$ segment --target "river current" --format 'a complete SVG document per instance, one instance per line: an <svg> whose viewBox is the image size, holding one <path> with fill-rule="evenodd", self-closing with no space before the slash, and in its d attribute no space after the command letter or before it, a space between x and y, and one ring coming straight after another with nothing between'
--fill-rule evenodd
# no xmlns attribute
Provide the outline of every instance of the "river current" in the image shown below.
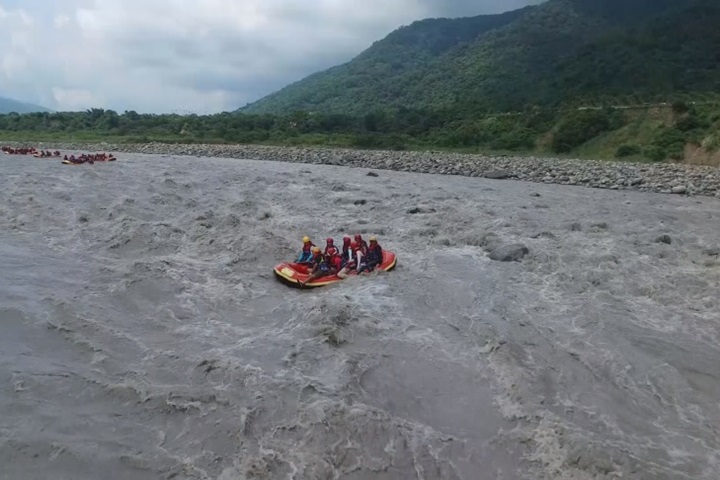
<svg viewBox="0 0 720 480"><path fill-rule="evenodd" d="M61 166L58 160L0 156L0 479L261 479L424 480L545 479L717 479L720 471L720 200L383 171L373 178L366 169L226 159L125 155L112 164ZM311 291L292 290L274 279L272 266L295 256L306 234L317 243L355 233L378 235L381 245L399 256L398 269ZM494 247L522 242L531 252L520 262L494 262L487 255ZM671 244L655 240L669 234Z"/></svg>

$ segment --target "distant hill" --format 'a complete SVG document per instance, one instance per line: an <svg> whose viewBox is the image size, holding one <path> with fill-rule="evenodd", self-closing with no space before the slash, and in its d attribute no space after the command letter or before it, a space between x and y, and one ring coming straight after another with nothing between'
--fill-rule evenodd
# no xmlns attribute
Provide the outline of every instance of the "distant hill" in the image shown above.
<svg viewBox="0 0 720 480"><path fill-rule="evenodd" d="M11 99L3 97L0 97L0 114L5 114L14 112L19 113L49 112L52 111L46 108L36 105L21 102Z"/></svg>
<svg viewBox="0 0 720 480"><path fill-rule="evenodd" d="M720 2L713 0L549 0L544 4L502 14L456 19L433 19L420 21L399 29L377 42L350 62L310 76L240 110L250 113L287 113L298 110L331 113L362 114L390 107L455 110L470 113L524 109L529 105L546 106L631 95L636 101L647 101L679 92L717 92L720 87Z"/></svg>
<svg viewBox="0 0 720 480"><path fill-rule="evenodd" d="M416 73L425 74L428 67L440 57L492 30L508 25L522 17L531 8L527 8L503 14L456 19L426 19L398 29L382 40L377 42L350 62L313 75L259 101L245 110L252 112L269 112L278 113L284 110L320 110L346 113L369 106L393 101L401 97L396 89L403 79Z"/></svg>

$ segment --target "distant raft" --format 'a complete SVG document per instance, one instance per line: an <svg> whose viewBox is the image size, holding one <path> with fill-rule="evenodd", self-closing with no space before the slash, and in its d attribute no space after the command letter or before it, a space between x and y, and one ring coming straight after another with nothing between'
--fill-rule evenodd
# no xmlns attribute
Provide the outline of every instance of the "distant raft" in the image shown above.
<svg viewBox="0 0 720 480"><path fill-rule="evenodd" d="M65 156L61 164L66 165L82 165L87 163L92 164L99 162L112 162L118 159L111 154L109 156L105 154L87 155L84 154L77 158L73 156L69 157Z"/></svg>
<svg viewBox="0 0 720 480"><path fill-rule="evenodd" d="M37 153L33 154L34 159L35 158L47 158L60 157L61 155L62 154L58 151L53 152L47 151L40 151Z"/></svg>
<svg viewBox="0 0 720 480"><path fill-rule="evenodd" d="M0 148L4 154L9 155L33 155L41 153L34 147L20 147L16 148L4 146Z"/></svg>
<svg viewBox="0 0 720 480"><path fill-rule="evenodd" d="M115 161L118 159L114 159L110 160L102 160L78 162L74 162L67 160L65 160L61 161L61 164L66 165L81 165L98 163L102 163Z"/></svg>
<svg viewBox="0 0 720 480"><path fill-rule="evenodd" d="M304 282L310 276L309 265L305 264L286 262L278 265L274 268L274 272L278 280L289 286L297 288L301 288L300 282ZM329 275L323 277L317 278L306 283L304 288L314 288L326 286L345 280L335 275ZM397 263L395 254L389 251L383 250L383 262L375 269L388 272L394 269ZM357 276L356 270L351 270L346 278Z"/></svg>

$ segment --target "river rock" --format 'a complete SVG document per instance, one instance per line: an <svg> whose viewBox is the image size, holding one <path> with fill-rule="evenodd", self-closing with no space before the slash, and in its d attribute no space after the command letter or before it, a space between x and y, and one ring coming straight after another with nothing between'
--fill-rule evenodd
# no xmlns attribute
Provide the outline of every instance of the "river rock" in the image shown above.
<svg viewBox="0 0 720 480"><path fill-rule="evenodd" d="M416 207L409 210L408 209L408 213L413 215L418 214L427 214L434 213L437 211L436 210L432 208L422 207Z"/></svg>
<svg viewBox="0 0 720 480"><path fill-rule="evenodd" d="M503 262L508 262L519 261L529 253L529 249L523 244L512 244L503 246L492 251L489 256L491 260Z"/></svg>
<svg viewBox="0 0 720 480"><path fill-rule="evenodd" d="M685 194L687 191L687 187L683 186L675 186L677 187L673 187L671 191L674 194Z"/></svg>
<svg viewBox="0 0 720 480"><path fill-rule="evenodd" d="M505 179L509 177L510 175L507 171L503 170L494 170L483 173L483 176L488 179Z"/></svg>
<svg viewBox="0 0 720 480"><path fill-rule="evenodd" d="M668 235L664 234L666 235L662 235L656 238L655 243L673 244L672 243L672 238Z"/></svg>

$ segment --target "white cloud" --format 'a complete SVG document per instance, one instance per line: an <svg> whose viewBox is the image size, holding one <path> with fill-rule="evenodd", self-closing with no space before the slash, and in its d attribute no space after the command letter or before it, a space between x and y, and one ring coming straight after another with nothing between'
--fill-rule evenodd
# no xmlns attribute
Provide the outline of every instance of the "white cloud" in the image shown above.
<svg viewBox="0 0 720 480"><path fill-rule="evenodd" d="M5 77L10 77L19 72L22 72L28 68L28 57L32 54L33 48L33 37L32 32L34 20L23 10L6 10L0 4L0 27L6 50L2 56L2 72Z"/></svg>
<svg viewBox="0 0 720 480"><path fill-rule="evenodd" d="M69 89L57 87L53 87L52 90L53 98L58 105L64 105L67 110L83 110L92 105L98 105L103 103L101 99L88 90L80 89Z"/></svg>
<svg viewBox="0 0 720 480"><path fill-rule="evenodd" d="M59 110L74 110L95 107L146 112L193 111L202 113L232 110L316 71L348 60L375 41L399 26L424 17L495 12L517 7L532 0L466 0L314 0L70 0L49 3L45 0L0 0L0 95L38 103Z"/></svg>

